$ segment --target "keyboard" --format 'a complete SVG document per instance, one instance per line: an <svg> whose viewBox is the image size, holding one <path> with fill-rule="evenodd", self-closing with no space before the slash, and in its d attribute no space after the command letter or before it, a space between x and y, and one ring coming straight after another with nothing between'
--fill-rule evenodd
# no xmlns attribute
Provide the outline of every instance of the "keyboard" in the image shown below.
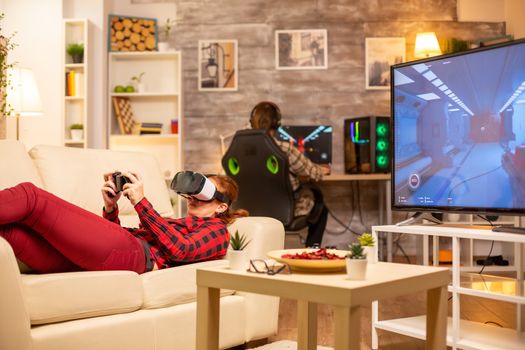
<svg viewBox="0 0 525 350"><path fill-rule="evenodd" d="M525 234L525 228L519 227L513 227L501 226L497 226L492 228L492 231L495 232L516 233L517 234Z"/></svg>

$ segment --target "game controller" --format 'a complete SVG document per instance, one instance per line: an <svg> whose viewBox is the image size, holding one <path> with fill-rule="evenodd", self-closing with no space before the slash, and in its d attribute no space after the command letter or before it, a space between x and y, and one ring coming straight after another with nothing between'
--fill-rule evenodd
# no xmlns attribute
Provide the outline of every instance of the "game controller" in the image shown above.
<svg viewBox="0 0 525 350"><path fill-rule="evenodd" d="M121 174L123 173L119 172L116 172L112 174L113 183L114 182L115 183L117 191L116 190L117 193L122 191L123 189L123 185L127 183L132 183L132 181L127 177Z"/></svg>

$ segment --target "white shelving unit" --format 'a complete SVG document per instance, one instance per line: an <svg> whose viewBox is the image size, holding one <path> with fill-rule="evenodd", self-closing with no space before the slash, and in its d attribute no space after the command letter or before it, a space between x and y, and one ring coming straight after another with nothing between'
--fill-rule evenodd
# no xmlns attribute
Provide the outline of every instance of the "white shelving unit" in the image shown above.
<svg viewBox="0 0 525 350"><path fill-rule="evenodd" d="M63 144L66 146L84 148L88 147L87 138L89 131L89 125L88 121L89 111L88 99L89 95L88 91L89 44L88 40L89 36L89 21L86 19L63 19L64 40L63 53L63 75L62 81L64 94L63 109ZM67 54L66 50L69 44L82 43L84 47L83 63L73 63L71 56ZM83 137L80 139L72 139L69 127L73 124L83 124ZM73 71L76 75L72 81L75 86L74 92L68 90L68 86L66 74ZM69 97L68 93L73 93Z"/></svg>
<svg viewBox="0 0 525 350"><path fill-rule="evenodd" d="M178 50L170 52L109 52L108 79L108 123L109 137L108 144L110 149L116 150L135 151L151 153L156 157L167 181L171 180L175 173L181 170L183 162L182 141L183 119L182 115L181 54ZM112 101L112 97L129 97L131 107L135 121L141 123L162 123L162 134L132 135L125 135L121 133L114 110ZM138 91L131 78L139 75L144 72L142 79L143 91ZM137 92L114 92L117 85L125 86L134 86ZM178 121L178 133L172 133L171 124L173 119ZM176 214L180 215L180 198L175 209Z"/></svg>
<svg viewBox="0 0 525 350"><path fill-rule="evenodd" d="M523 315L522 311L525 304L525 296L523 260L525 240L525 235L497 232L492 232L489 227L440 225L400 226L372 226L372 233L376 238L379 233L402 233L423 236L426 249L423 261L429 262L428 241L429 236L433 238L434 244L432 264L438 266L437 251L438 247L436 243L439 237L447 237L452 240L452 281L448 289L452 296L452 314L448 319L447 345L455 349L495 349L516 350L525 348L525 335L523 327ZM460 295L466 295L514 303L516 304L517 324L517 329L501 328L461 319L460 314ZM461 246L465 244L470 244L474 241L499 241L512 246L514 251L513 261L509 267L496 267L500 270L511 270L516 272L516 278L501 277L470 272L473 263L472 258L472 249L466 251L467 259L461 259L465 252ZM372 349L378 349L377 328L425 340L426 327L425 316L421 316L388 320L379 320L379 307L378 302L374 302L372 308ZM483 271L491 271L488 265ZM475 267L478 272L482 267Z"/></svg>

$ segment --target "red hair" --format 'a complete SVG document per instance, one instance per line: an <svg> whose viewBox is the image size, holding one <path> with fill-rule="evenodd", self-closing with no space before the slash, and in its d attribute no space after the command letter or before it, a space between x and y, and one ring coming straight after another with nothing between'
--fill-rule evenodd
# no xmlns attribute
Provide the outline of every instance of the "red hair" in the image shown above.
<svg viewBox="0 0 525 350"><path fill-rule="evenodd" d="M224 175L211 175L207 177L212 179L219 191L228 196L233 203L237 199L239 191L238 185L236 183L231 177ZM217 215L220 218L228 225L234 222L237 218L249 216L249 212L243 209L239 209L233 210L229 205L227 210Z"/></svg>

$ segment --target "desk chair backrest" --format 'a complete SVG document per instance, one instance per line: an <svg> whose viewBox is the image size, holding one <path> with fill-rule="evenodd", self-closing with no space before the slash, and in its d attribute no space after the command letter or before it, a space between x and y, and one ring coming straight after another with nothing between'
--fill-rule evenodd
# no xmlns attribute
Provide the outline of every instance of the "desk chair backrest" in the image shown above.
<svg viewBox="0 0 525 350"><path fill-rule="evenodd" d="M251 216L265 216L272 217L282 222L286 228L294 219L294 196L289 177L289 171L288 158L271 137L263 130L247 129L236 132L228 149L222 159L222 165L226 174L232 177L239 186L239 195L234 207L248 210Z"/></svg>

